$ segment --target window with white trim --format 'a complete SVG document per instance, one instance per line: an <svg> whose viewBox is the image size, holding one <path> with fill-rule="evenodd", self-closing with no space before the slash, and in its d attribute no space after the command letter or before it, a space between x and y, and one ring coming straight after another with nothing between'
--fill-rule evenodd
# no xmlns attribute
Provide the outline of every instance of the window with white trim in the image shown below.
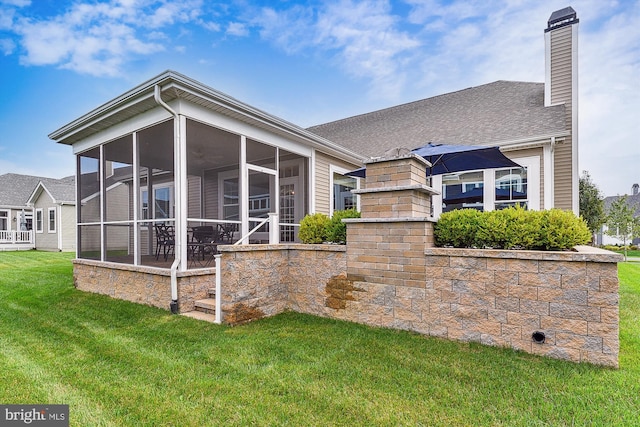
<svg viewBox="0 0 640 427"><path fill-rule="evenodd" d="M352 193L352 190L359 189L359 179L345 175L349 170L331 165L330 168L330 213L332 214L334 211L339 210L354 209L359 210L359 199L357 195Z"/></svg>
<svg viewBox="0 0 640 427"><path fill-rule="evenodd" d="M56 208L48 208L48 232L51 233L55 233L56 231Z"/></svg>
<svg viewBox="0 0 640 427"><path fill-rule="evenodd" d="M5 210L0 210L0 231L8 231L9 229L9 211Z"/></svg>
<svg viewBox="0 0 640 427"><path fill-rule="evenodd" d="M39 233L43 233L43 209L39 207L36 211L35 220L36 224L36 232Z"/></svg>
<svg viewBox="0 0 640 427"><path fill-rule="evenodd" d="M154 205L153 218L156 219L173 218L173 212L172 212L174 204L173 196L173 183L153 185L154 195ZM152 219L151 213L149 210L149 193L147 187L141 187L141 219Z"/></svg>

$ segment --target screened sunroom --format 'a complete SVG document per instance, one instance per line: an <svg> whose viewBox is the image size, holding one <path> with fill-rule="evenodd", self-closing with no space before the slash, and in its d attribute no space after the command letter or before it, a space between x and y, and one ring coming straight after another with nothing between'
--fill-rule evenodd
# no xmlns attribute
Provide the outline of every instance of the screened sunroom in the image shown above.
<svg viewBox="0 0 640 427"><path fill-rule="evenodd" d="M297 243L299 223L305 214L316 210L317 193L328 193L335 177L335 165L359 164L359 157L296 126L249 106L174 72L167 72L102 106L50 135L52 139L73 146L77 168L77 258L153 267L187 269L209 267L219 244Z"/></svg>

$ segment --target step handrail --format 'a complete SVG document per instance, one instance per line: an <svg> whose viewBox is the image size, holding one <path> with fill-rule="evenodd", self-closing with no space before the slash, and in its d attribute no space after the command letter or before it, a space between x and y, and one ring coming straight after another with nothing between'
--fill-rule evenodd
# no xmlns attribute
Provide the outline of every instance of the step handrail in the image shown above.
<svg viewBox="0 0 640 427"><path fill-rule="evenodd" d="M255 227L233 244L234 246L239 244L249 237L265 224L270 221L271 217L272 216L269 216L262 221Z"/></svg>

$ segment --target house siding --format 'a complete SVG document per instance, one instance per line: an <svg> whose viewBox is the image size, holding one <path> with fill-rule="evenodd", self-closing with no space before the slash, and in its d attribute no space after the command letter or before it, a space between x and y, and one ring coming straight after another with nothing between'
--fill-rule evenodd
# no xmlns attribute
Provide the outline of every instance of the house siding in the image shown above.
<svg viewBox="0 0 640 427"><path fill-rule="evenodd" d="M75 205L61 205L61 213L60 228L62 235L62 251L75 251L76 247L76 214Z"/></svg>
<svg viewBox="0 0 640 427"><path fill-rule="evenodd" d="M51 198L44 190L37 200L34 205L34 209L42 209L43 213L43 226L42 224L43 232L41 233L35 233L35 241L36 249L43 250L55 251L59 250L58 233L61 229L59 214L60 215L59 211ZM55 233L50 233L48 225L49 217L48 208L56 208L56 214L57 228Z"/></svg>
<svg viewBox="0 0 640 427"><path fill-rule="evenodd" d="M315 211L329 215L331 206L330 195L330 185L331 181L330 172L330 166L332 165L347 169L355 169L361 167L338 159L321 152L317 152L315 158Z"/></svg>
<svg viewBox="0 0 640 427"><path fill-rule="evenodd" d="M573 135L572 121L573 115L572 94L573 86L573 73L574 67L572 54L573 42L573 24L550 32L550 41L551 45L550 54L551 79L550 100L551 104L564 104L567 130ZM573 180L577 178L573 169L573 136L567 136L562 144L556 145L555 152L554 181L555 187L554 191L555 195L554 206L560 209L571 210L573 205Z"/></svg>

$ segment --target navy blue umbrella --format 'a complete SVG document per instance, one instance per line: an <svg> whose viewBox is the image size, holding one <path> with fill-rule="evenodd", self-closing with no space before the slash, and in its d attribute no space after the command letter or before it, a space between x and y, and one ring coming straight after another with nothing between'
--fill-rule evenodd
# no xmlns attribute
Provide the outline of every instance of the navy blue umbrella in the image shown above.
<svg viewBox="0 0 640 427"><path fill-rule="evenodd" d="M473 170L513 167L514 168L520 168L521 166L509 159L502 153L498 147L474 146L439 144L430 143L425 146L411 150L431 163L431 167L427 169L427 176ZM346 174L350 176L364 178L366 175L366 168L361 168Z"/></svg>

